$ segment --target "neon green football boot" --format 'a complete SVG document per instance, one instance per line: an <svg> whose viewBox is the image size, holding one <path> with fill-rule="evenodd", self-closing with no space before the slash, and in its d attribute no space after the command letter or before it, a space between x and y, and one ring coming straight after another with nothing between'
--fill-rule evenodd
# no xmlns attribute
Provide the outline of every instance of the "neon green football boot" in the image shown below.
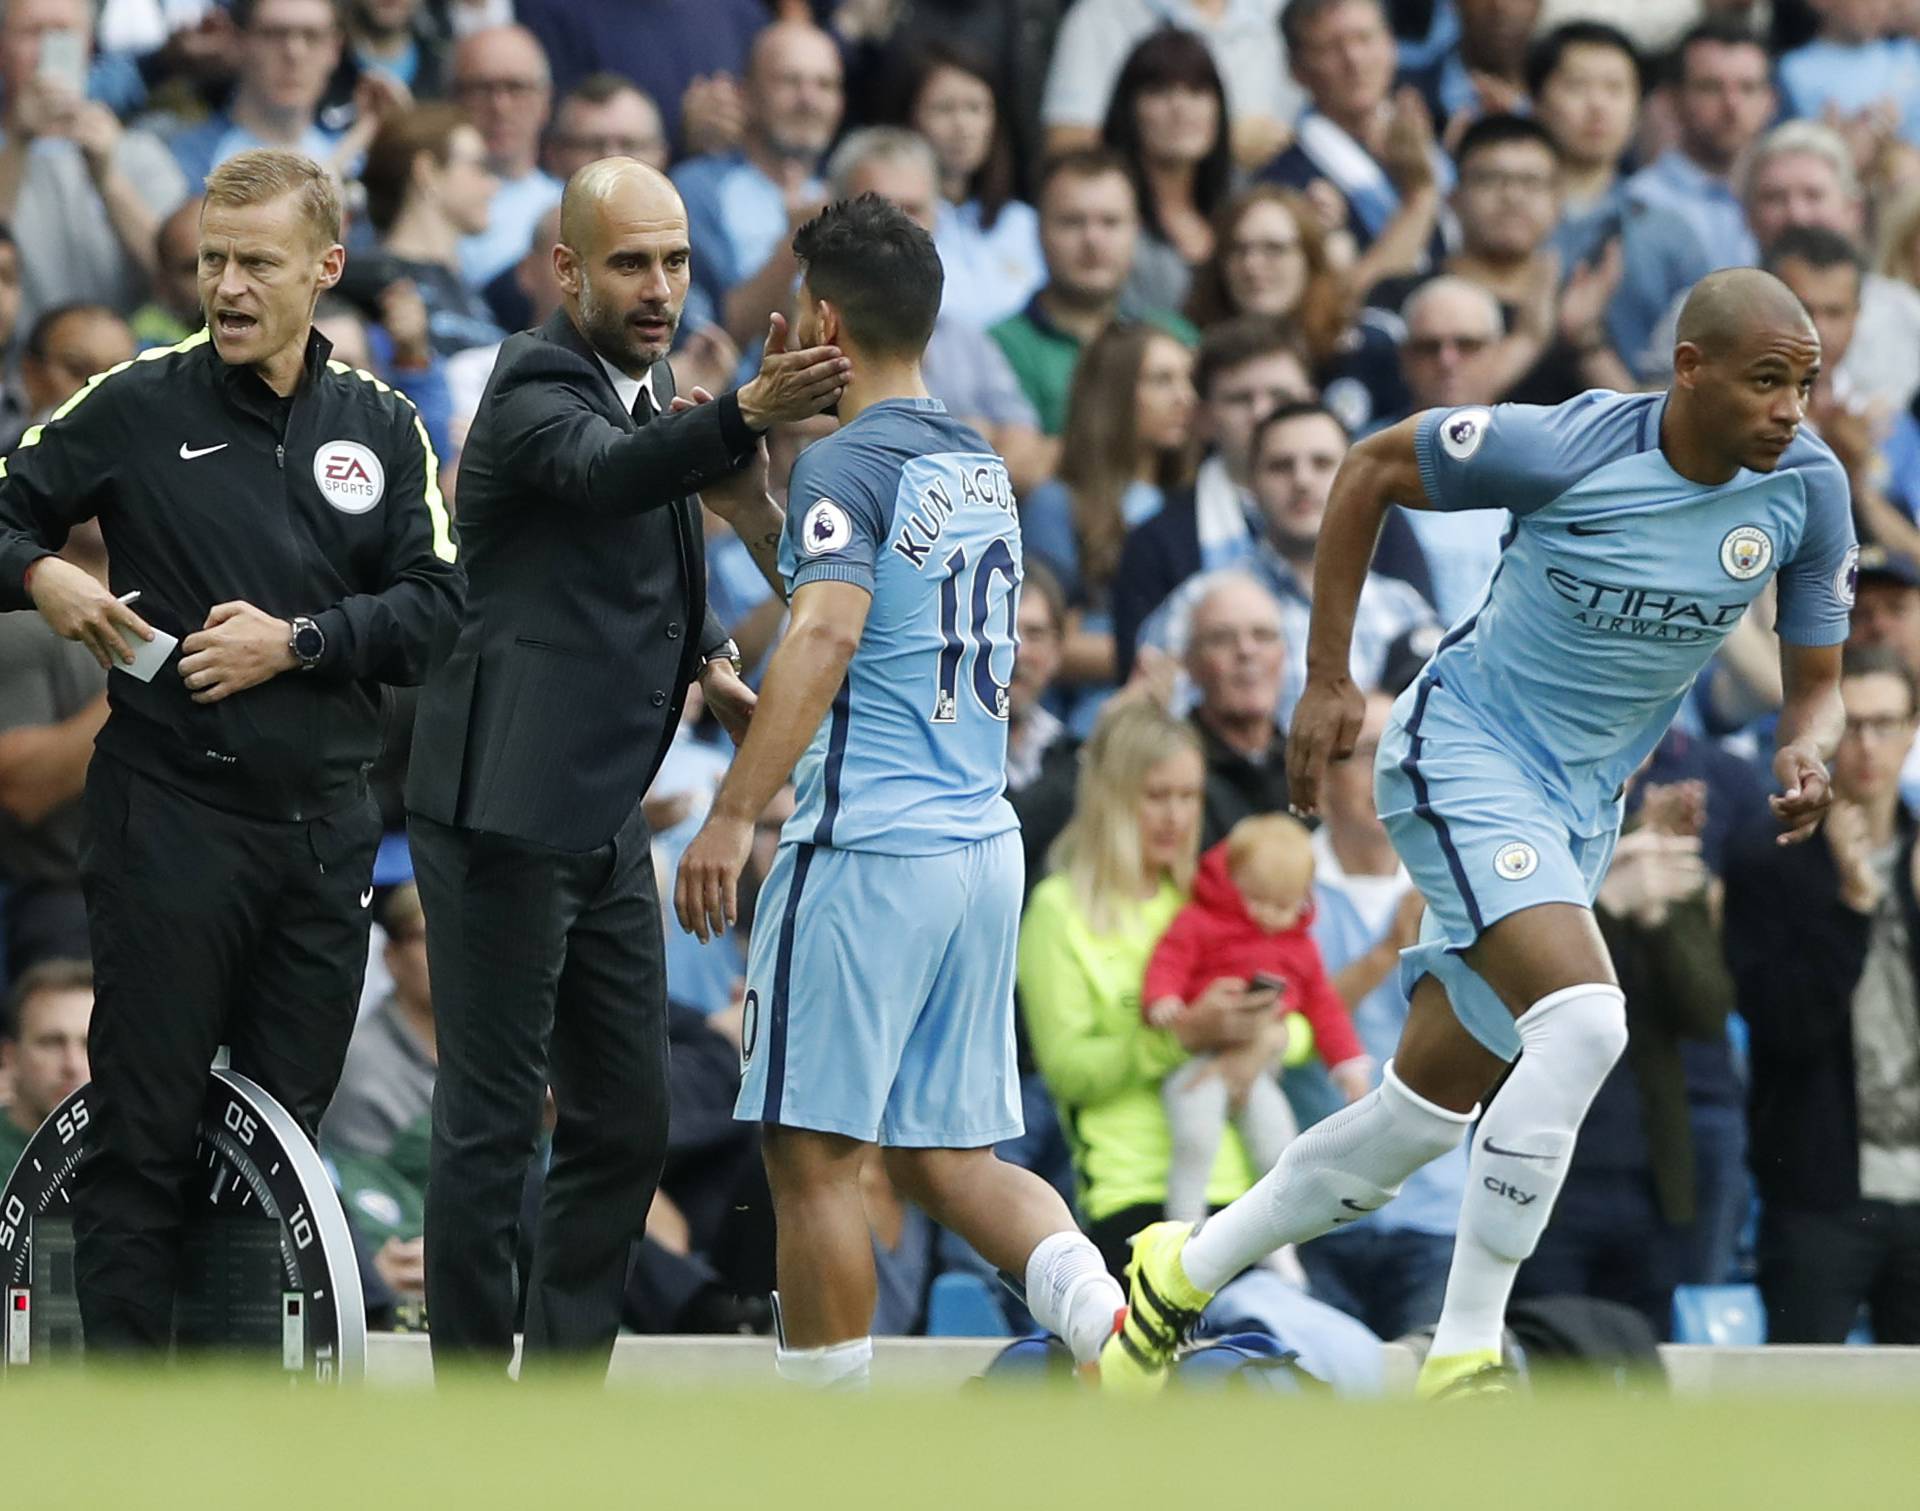
<svg viewBox="0 0 1920 1511"><path fill-rule="evenodd" d="M1122 1323L1102 1350L1100 1365L1102 1388L1128 1393L1150 1393L1161 1389L1178 1349L1197 1324L1211 1294L1191 1284L1181 1263L1181 1253L1194 1228L1186 1222L1161 1222L1150 1225L1131 1239L1131 1257L1126 1270L1129 1289L1128 1310Z"/></svg>
<svg viewBox="0 0 1920 1511"><path fill-rule="evenodd" d="M1416 1395L1420 1400L1439 1401L1503 1397L1511 1398L1520 1394L1522 1389L1517 1371L1503 1361L1498 1351L1486 1350L1442 1357L1429 1356L1422 1366L1416 1384Z"/></svg>

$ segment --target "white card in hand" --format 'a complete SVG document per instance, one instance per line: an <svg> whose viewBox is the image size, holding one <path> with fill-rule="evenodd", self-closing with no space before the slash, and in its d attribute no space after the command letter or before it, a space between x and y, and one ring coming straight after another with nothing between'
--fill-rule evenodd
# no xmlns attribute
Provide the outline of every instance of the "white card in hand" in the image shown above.
<svg viewBox="0 0 1920 1511"><path fill-rule="evenodd" d="M143 682L150 682L154 676L165 664L179 643L176 637L155 628L153 641L142 641L134 637L134 653L132 663L118 663L114 669L128 674Z"/></svg>

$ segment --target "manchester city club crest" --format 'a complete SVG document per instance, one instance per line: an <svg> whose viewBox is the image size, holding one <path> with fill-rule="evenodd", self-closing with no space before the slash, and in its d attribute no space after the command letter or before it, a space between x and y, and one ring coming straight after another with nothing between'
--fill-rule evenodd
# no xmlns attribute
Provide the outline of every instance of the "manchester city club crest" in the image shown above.
<svg viewBox="0 0 1920 1511"><path fill-rule="evenodd" d="M1513 842L1501 847L1494 857L1494 869L1503 880L1518 881L1527 878L1537 869L1539 856L1534 847L1523 842Z"/></svg>
<svg viewBox="0 0 1920 1511"><path fill-rule="evenodd" d="M1725 571L1735 580L1748 581L1766 571L1773 561L1773 543L1764 530L1755 525L1744 525L1735 528L1724 538L1720 550L1720 560Z"/></svg>

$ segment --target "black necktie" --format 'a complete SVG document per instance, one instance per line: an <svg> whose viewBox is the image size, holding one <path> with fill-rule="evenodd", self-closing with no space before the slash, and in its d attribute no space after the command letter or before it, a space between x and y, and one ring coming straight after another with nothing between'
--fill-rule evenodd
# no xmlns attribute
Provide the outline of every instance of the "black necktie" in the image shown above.
<svg viewBox="0 0 1920 1511"><path fill-rule="evenodd" d="M643 384L638 391L631 410L632 417L637 427L644 427L657 413L650 387Z"/></svg>

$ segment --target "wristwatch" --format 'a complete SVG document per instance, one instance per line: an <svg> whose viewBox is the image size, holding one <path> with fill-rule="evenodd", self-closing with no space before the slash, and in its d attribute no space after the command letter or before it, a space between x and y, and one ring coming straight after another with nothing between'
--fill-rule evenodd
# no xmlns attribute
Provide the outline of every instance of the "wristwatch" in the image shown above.
<svg viewBox="0 0 1920 1511"><path fill-rule="evenodd" d="M730 638L703 657L703 664L707 665L724 660L730 662L736 675L744 678L744 666L741 654L736 641Z"/></svg>
<svg viewBox="0 0 1920 1511"><path fill-rule="evenodd" d="M291 620L292 631L287 645L302 671L312 671L325 653L326 640L323 632L311 617L297 616Z"/></svg>

